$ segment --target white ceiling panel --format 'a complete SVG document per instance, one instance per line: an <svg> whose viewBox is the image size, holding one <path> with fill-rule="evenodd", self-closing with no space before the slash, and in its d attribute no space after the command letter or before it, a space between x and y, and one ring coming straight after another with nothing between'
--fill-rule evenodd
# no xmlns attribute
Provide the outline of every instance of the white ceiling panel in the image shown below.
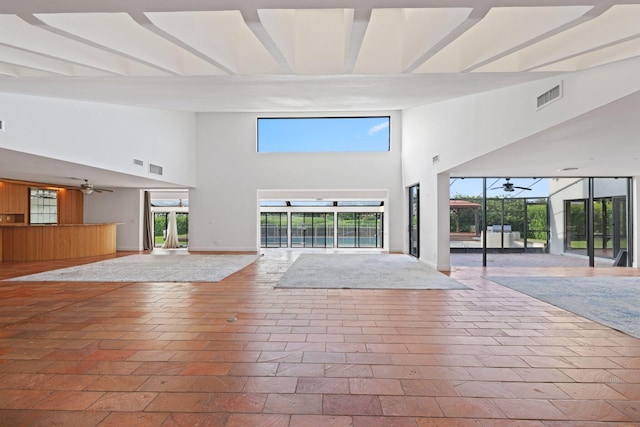
<svg viewBox="0 0 640 427"><path fill-rule="evenodd" d="M36 17L50 26L72 35L134 58L161 69L165 71L179 75L208 75L223 74L223 72L204 60L146 29L137 23L127 13L59 13L55 14L35 14Z"/></svg>
<svg viewBox="0 0 640 427"><path fill-rule="evenodd" d="M47 75L70 76L78 75L89 76L108 76L113 74L95 69L85 67L69 62L47 56L26 51L6 46L0 45L0 57L5 62L10 63L19 67L23 67L27 69L38 70L42 71L41 75Z"/></svg>
<svg viewBox="0 0 640 427"><path fill-rule="evenodd" d="M449 34L463 22L467 19L472 10L471 8L445 8L395 9L376 9L372 11L371 17L354 70L355 73L401 73L415 61Z"/></svg>
<svg viewBox="0 0 640 427"><path fill-rule="evenodd" d="M624 60L636 58L640 33L640 0L460 0L445 2L441 0L242 0L111 0L107 1L65 0L0 1L0 92L6 92L192 111L359 111L407 108Z"/></svg>
<svg viewBox="0 0 640 427"><path fill-rule="evenodd" d="M0 62L0 77L52 77L57 75L57 74L36 69L32 69L27 67L20 66L10 63Z"/></svg>
<svg viewBox="0 0 640 427"><path fill-rule="evenodd" d="M420 66L413 72L420 73L462 72L480 63L524 44L580 17L592 8L591 6L561 6L559 7L506 7L492 8L483 19Z"/></svg>
<svg viewBox="0 0 640 427"><path fill-rule="evenodd" d="M244 21L239 11L194 11L192 12L151 12L145 14L154 25L176 38L191 46L208 57L220 63L239 74L279 74L283 72L265 47L260 42Z"/></svg>
<svg viewBox="0 0 640 427"><path fill-rule="evenodd" d="M0 43L5 45L48 56L54 57L58 59L108 72L114 75L128 76L132 75L149 76L162 76L168 74L159 70L88 45L56 34L28 23L16 15L0 15Z"/></svg>
<svg viewBox="0 0 640 427"><path fill-rule="evenodd" d="M557 62L549 65L532 70L532 71L549 72L568 72L581 70L613 62L640 56L640 38L632 40L614 45L606 48L600 49L562 61Z"/></svg>
<svg viewBox="0 0 640 427"><path fill-rule="evenodd" d="M616 5L593 19L543 40L486 65L475 70L482 72L517 72L526 71L538 68L576 56L617 43L621 43L632 37L640 37L640 5Z"/></svg>
<svg viewBox="0 0 640 427"><path fill-rule="evenodd" d="M294 70L296 74L343 74L345 67L345 60L351 27L353 20L353 9L324 9L302 10L263 9L258 11L262 24Z"/></svg>

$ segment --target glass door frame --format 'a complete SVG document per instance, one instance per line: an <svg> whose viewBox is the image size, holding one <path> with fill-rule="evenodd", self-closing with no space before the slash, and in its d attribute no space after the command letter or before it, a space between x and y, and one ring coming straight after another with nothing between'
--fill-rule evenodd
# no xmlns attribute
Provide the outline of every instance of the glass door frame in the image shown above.
<svg viewBox="0 0 640 427"><path fill-rule="evenodd" d="M408 188L409 194L408 200L409 206L408 213L409 211L409 223L408 227L409 237L409 254L419 259L420 253L420 209L419 184L416 184Z"/></svg>

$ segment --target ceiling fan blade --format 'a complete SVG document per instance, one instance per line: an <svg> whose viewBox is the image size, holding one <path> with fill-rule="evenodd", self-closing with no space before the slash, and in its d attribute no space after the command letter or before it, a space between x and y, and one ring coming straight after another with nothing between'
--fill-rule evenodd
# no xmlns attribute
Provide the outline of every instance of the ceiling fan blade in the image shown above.
<svg viewBox="0 0 640 427"><path fill-rule="evenodd" d="M104 192L113 192L113 190L102 188L96 188L94 187L93 189L94 191L99 193Z"/></svg>
<svg viewBox="0 0 640 427"><path fill-rule="evenodd" d="M526 190L533 190L530 188L524 187L514 186L513 188L517 189Z"/></svg>

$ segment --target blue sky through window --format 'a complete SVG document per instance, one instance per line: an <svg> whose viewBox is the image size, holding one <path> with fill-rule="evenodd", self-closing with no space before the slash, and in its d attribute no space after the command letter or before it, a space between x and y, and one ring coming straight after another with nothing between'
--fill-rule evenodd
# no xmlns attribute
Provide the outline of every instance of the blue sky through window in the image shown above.
<svg viewBox="0 0 640 427"><path fill-rule="evenodd" d="M258 152L347 152L390 151L390 117L342 117L340 118L258 118Z"/></svg>

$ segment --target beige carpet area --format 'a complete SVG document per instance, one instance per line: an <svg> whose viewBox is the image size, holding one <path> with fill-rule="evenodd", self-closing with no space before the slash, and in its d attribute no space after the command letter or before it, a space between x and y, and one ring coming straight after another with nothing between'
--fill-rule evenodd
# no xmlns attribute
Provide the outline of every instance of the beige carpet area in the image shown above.
<svg viewBox="0 0 640 427"><path fill-rule="evenodd" d="M611 327L633 336L640 338L640 278L636 277L538 277L490 276L485 278L503 286L510 288L604 325Z"/></svg>
<svg viewBox="0 0 640 427"><path fill-rule="evenodd" d="M280 288L342 289L468 289L469 288L408 255L396 254L302 254L298 258L285 273L275 287Z"/></svg>
<svg viewBox="0 0 640 427"><path fill-rule="evenodd" d="M133 255L77 266L8 279L14 281L54 281L58 282L71 281L120 282L217 282L249 265L258 259L259 255L193 255Z"/></svg>

